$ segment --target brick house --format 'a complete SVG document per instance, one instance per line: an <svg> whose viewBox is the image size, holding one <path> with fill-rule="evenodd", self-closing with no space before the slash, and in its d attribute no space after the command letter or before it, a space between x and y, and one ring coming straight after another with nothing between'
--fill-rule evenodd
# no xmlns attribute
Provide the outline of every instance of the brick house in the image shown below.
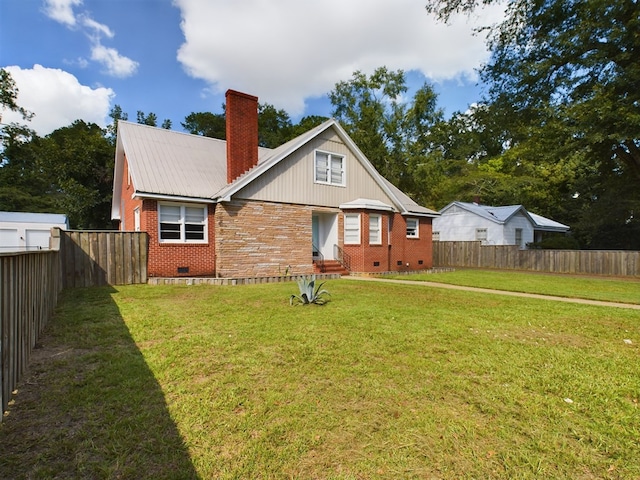
<svg viewBox="0 0 640 480"><path fill-rule="evenodd" d="M119 221L121 230L144 230L149 234L148 271L150 276L201 276L234 277L306 274L338 268L352 272L379 272L427 269L432 267L432 220L438 213L417 204L380 175L337 122L331 119L275 149L259 148L258 143L258 98L230 90L226 93L227 141L120 121L118 125L112 210L112 218Z"/></svg>

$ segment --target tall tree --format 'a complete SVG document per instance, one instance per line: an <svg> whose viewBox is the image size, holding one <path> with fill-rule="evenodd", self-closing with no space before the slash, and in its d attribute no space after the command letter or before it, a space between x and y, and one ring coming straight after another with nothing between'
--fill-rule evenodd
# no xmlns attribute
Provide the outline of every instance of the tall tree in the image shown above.
<svg viewBox="0 0 640 480"><path fill-rule="evenodd" d="M502 123L508 139L502 161L506 164L522 165L549 184L554 195L539 199L541 203L567 216L566 222L575 227L585 246L614 248L633 244L631 237L640 227L635 213L640 206L637 184L640 179L640 70L637 59L640 55L640 1L572 0L510 0L507 4L505 20L491 31L489 38L492 56L481 72L483 80L491 86L487 100L493 113ZM455 13L474 10L479 4L496 3L496 0L429 0L426 8L446 21ZM549 172L559 172L560 182Z"/></svg>
<svg viewBox="0 0 640 480"><path fill-rule="evenodd" d="M181 122L182 127L187 131L192 134L210 137L224 140L226 137L226 127L224 114L215 114L208 112L193 112L186 117L184 122Z"/></svg>
<svg viewBox="0 0 640 480"><path fill-rule="evenodd" d="M409 103L405 103L404 96L408 89L403 70L391 71L384 67L379 67L369 76L359 71L355 72L350 80L338 82L329 96L333 107L333 114L381 174L397 186L411 194L416 194L411 167L410 157L417 155L425 148L422 138L442 116L442 112L436 106L437 96L430 85L424 84L415 94Z"/></svg>
<svg viewBox="0 0 640 480"><path fill-rule="evenodd" d="M0 121L2 117L1 113L6 109L20 113L24 120L30 120L33 116L33 114L17 104L17 99L19 91L10 73L5 68L0 68Z"/></svg>

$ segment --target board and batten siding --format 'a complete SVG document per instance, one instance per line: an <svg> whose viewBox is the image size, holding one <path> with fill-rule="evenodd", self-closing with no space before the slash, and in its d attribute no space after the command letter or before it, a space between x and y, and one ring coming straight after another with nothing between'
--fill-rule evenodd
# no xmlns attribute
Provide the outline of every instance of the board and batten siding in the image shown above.
<svg viewBox="0 0 640 480"><path fill-rule="evenodd" d="M347 146L341 140L336 133L326 132L281 161L267 172L242 189L234 196L241 199L307 205L313 205L337 208L344 203L360 198L379 200L393 206L393 202ZM346 162L346 187L314 183L314 154L315 150L344 155Z"/></svg>

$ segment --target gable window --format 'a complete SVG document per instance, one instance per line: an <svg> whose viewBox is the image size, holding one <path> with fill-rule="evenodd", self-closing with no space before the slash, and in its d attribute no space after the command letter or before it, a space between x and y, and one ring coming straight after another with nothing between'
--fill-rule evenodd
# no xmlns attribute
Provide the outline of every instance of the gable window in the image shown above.
<svg viewBox="0 0 640 480"><path fill-rule="evenodd" d="M314 182L319 183L341 186L345 186L345 157L337 154L319 151L315 151L314 178Z"/></svg>
<svg viewBox="0 0 640 480"><path fill-rule="evenodd" d="M418 219L414 218L407 218L406 221L406 234L407 238L419 238L419 223Z"/></svg>
<svg viewBox="0 0 640 480"><path fill-rule="evenodd" d="M485 228L477 228L476 231L476 239L477 241L486 242L487 240L487 229Z"/></svg>
<svg viewBox="0 0 640 480"><path fill-rule="evenodd" d="M360 244L360 214L344 214L344 244Z"/></svg>
<svg viewBox="0 0 640 480"><path fill-rule="evenodd" d="M379 245L382 243L381 234L381 216L378 214L369 214L369 244L375 245Z"/></svg>
<svg viewBox="0 0 640 480"><path fill-rule="evenodd" d="M160 242L187 243L205 243L207 239L206 233L207 229L207 206L198 205L158 204L158 210Z"/></svg>

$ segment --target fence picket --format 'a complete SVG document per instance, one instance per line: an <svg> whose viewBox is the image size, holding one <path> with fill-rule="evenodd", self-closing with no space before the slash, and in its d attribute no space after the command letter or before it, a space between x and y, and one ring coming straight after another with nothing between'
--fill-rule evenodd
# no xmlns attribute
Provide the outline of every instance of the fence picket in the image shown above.
<svg viewBox="0 0 640 480"><path fill-rule="evenodd" d="M626 276L640 276L640 251L588 251L566 250L521 250L515 245L498 246L494 245L483 245L479 242L458 242L438 241L433 243L433 267L493 268L498 269L595 275Z"/></svg>

